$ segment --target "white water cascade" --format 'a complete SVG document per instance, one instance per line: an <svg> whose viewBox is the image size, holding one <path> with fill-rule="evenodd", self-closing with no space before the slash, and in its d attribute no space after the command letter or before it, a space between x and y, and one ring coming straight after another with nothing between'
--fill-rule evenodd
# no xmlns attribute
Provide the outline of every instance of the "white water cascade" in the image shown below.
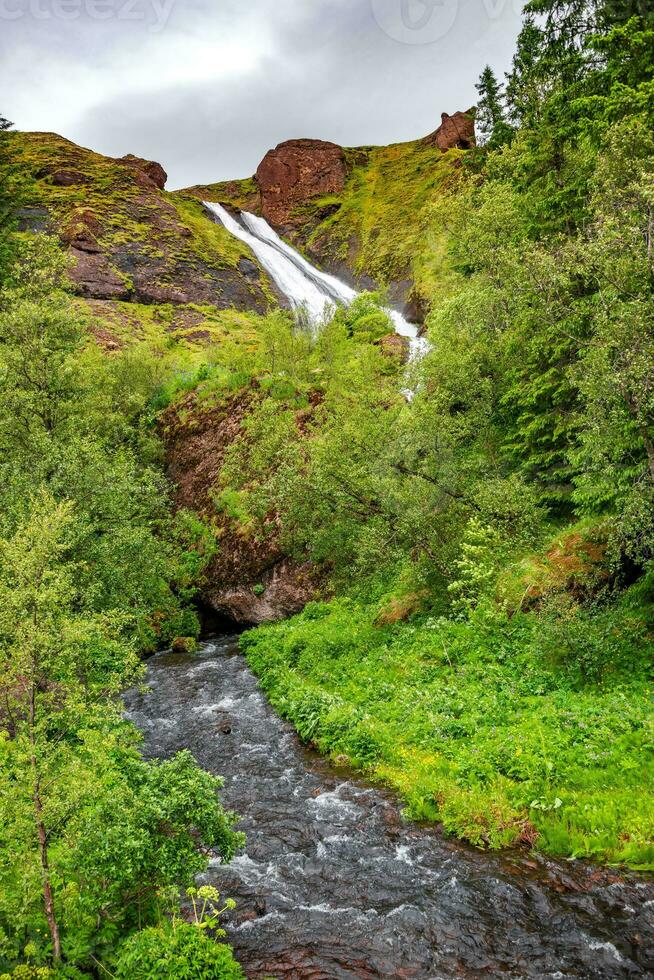
<svg viewBox="0 0 654 980"><path fill-rule="evenodd" d="M279 289L289 300L294 309L306 309L311 323L317 325L330 315L336 305L347 305L356 297L357 292L337 277L324 273L309 263L303 256L281 239L265 219L247 212L240 212L240 221L234 218L221 204L204 202L205 206L230 233L247 244ZM411 361L426 351L427 342L418 336L418 328L409 322L397 311L387 308L386 312L392 320L396 333L408 339Z"/></svg>

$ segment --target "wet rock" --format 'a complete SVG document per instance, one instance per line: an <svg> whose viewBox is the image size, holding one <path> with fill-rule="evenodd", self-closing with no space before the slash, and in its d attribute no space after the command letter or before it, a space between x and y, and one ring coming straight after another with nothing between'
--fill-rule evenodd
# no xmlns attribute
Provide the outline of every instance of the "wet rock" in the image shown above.
<svg viewBox="0 0 654 980"><path fill-rule="evenodd" d="M435 145L444 152L452 148L468 149L476 145L474 118L474 110L470 109L466 112L457 111L452 115L441 113L441 124L436 131L425 138L424 142L430 145Z"/></svg>
<svg viewBox="0 0 654 980"><path fill-rule="evenodd" d="M239 272L249 280L257 280L259 276L259 270L254 262L243 257L239 262L238 265Z"/></svg>
<svg viewBox="0 0 654 980"><path fill-rule="evenodd" d="M410 347L408 339L398 334L394 333L383 336L377 343L384 354L390 358L405 362L408 358Z"/></svg>
<svg viewBox="0 0 654 980"><path fill-rule="evenodd" d="M292 211L313 198L341 192L345 186L346 166L343 148L333 143L318 140L301 139L284 142L268 152L257 169L256 178L261 195L263 216L272 224L278 227L287 227L296 221Z"/></svg>
<svg viewBox="0 0 654 980"><path fill-rule="evenodd" d="M197 647L197 641L192 637L175 637L172 642L172 650L177 653L192 653Z"/></svg>

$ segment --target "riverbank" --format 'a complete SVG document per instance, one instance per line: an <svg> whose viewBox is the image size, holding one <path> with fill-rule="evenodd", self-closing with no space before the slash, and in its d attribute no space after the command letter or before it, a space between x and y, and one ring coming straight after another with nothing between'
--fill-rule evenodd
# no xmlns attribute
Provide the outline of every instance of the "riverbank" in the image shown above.
<svg viewBox="0 0 654 980"><path fill-rule="evenodd" d="M131 691L126 700L130 718L144 733L144 750L149 757L163 757L191 748L200 766L224 776L223 800L241 815L239 826L247 835L246 850L226 866L213 861L204 878L238 903L225 923L230 943L250 980L273 976L283 980L300 977L363 978L410 976L416 979L485 976L620 978L648 976L654 935L650 914L654 885L646 879L598 869L579 861L562 866L548 859L515 851L488 854L442 836L435 828L405 820L393 795L355 777L302 745L291 728L272 709L238 649L238 637L222 637L204 645L194 654L159 654L148 663L147 692Z"/></svg>
<svg viewBox="0 0 654 980"><path fill-rule="evenodd" d="M446 830L481 847L500 848L523 842L547 853L651 870L654 866L654 770L651 739L651 689L647 677L652 648L641 619L633 613L634 595L627 592L620 605L605 612L551 620L531 614L478 616L463 622L422 616L405 623L380 625L378 606L345 599L310 605L302 615L282 624L258 629L243 636L242 647L273 705L294 724L301 737L332 757L341 758L399 792L412 816L440 822ZM587 656L587 673L580 672L581 655ZM566 663L566 643L572 655Z"/></svg>

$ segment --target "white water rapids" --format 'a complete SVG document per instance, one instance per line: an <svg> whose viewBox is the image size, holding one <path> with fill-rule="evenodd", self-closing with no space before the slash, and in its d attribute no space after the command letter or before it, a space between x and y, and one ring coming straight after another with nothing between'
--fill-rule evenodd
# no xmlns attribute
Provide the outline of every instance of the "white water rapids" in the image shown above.
<svg viewBox="0 0 654 980"><path fill-rule="evenodd" d="M247 212L240 212L240 222L218 203L203 202L205 206L229 232L248 246L281 292L287 297L293 308L306 310L311 323L317 326L329 317L336 305L349 305L357 295L356 291L336 277L323 272L312 265L298 252L281 239L265 219ZM392 322L396 333L408 339L411 361L426 351L427 342L418 336L418 327L408 322L400 313L390 308L385 309Z"/></svg>

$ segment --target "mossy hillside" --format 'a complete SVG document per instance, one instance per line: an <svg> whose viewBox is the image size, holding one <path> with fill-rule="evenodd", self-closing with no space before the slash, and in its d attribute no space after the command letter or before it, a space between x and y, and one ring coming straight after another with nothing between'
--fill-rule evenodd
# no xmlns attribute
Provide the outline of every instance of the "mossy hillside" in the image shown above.
<svg viewBox="0 0 654 980"><path fill-rule="evenodd" d="M223 347L228 344L251 353L258 345L263 317L255 313L231 309L225 310L198 304L155 304L123 303L108 301L90 301L84 304L90 309L92 323L102 344L108 347L122 347L134 341L149 345L153 351L178 349L182 347L196 350L199 362L210 357L212 347Z"/></svg>
<svg viewBox="0 0 654 980"><path fill-rule="evenodd" d="M433 212L445 193L455 189L464 152L455 148L446 153L422 140L388 146L348 148L344 150L348 175L343 193L313 198L294 210L291 229L285 229L292 243L313 261L335 270L346 268L358 279L370 278L383 287L408 282L414 286L414 297L427 306L436 294L448 288L449 278L445 231ZM245 180L221 182L189 188L180 193L243 210L261 214L261 200L255 177Z"/></svg>
<svg viewBox="0 0 654 980"><path fill-rule="evenodd" d="M90 213L99 223L98 242L106 247L140 241L159 255L156 248L171 247L181 255L195 254L216 260L224 265L236 266L244 253L238 242L220 226L204 221L202 208L178 196L139 183L133 170L115 160L79 146L55 134L47 133L14 133L12 139L16 158L28 177L32 178L27 206L46 207L57 231L74 231L75 222L83 223ZM74 183L63 185L56 184L57 175L67 172L74 176Z"/></svg>
<svg viewBox="0 0 654 980"><path fill-rule="evenodd" d="M47 227L59 234L64 242L73 246L82 233L95 241L114 269L129 284L131 266L135 263L151 272L150 281L161 286L205 281L220 295L220 272L228 269L233 280L240 275L239 266L245 260L256 263L249 251L220 225L209 218L199 202L182 195L162 191L135 169L120 162L76 145L52 133L16 133L11 135L14 158L28 178L28 197L25 203L28 223L45 219ZM278 305L267 278L260 269L253 306Z"/></svg>
<svg viewBox="0 0 654 980"><path fill-rule="evenodd" d="M255 313L190 304L180 306L78 300L88 314L89 334L106 357L120 351L130 353L130 360L137 371L146 367L158 381L151 409L153 419L163 409L192 389L198 395L198 417L200 409L240 387L247 376L239 368L252 362L257 355L265 328L265 318Z"/></svg>
<svg viewBox="0 0 654 980"><path fill-rule="evenodd" d="M357 276L369 275L383 286L407 279L412 280L418 297L427 301L447 284L449 274L443 229L433 218L432 210L446 190L451 190L456 184L463 151L454 149L444 153L422 141L345 152L350 173L343 194L315 199L296 215L302 222L301 236L306 238L307 248L331 264L346 263ZM315 215L327 210L332 212L316 224Z"/></svg>
<svg viewBox="0 0 654 980"><path fill-rule="evenodd" d="M261 206L259 189L255 177L243 179L212 183L204 185L195 185L178 192L182 195L195 198L199 200L226 205L238 209L260 214Z"/></svg>

